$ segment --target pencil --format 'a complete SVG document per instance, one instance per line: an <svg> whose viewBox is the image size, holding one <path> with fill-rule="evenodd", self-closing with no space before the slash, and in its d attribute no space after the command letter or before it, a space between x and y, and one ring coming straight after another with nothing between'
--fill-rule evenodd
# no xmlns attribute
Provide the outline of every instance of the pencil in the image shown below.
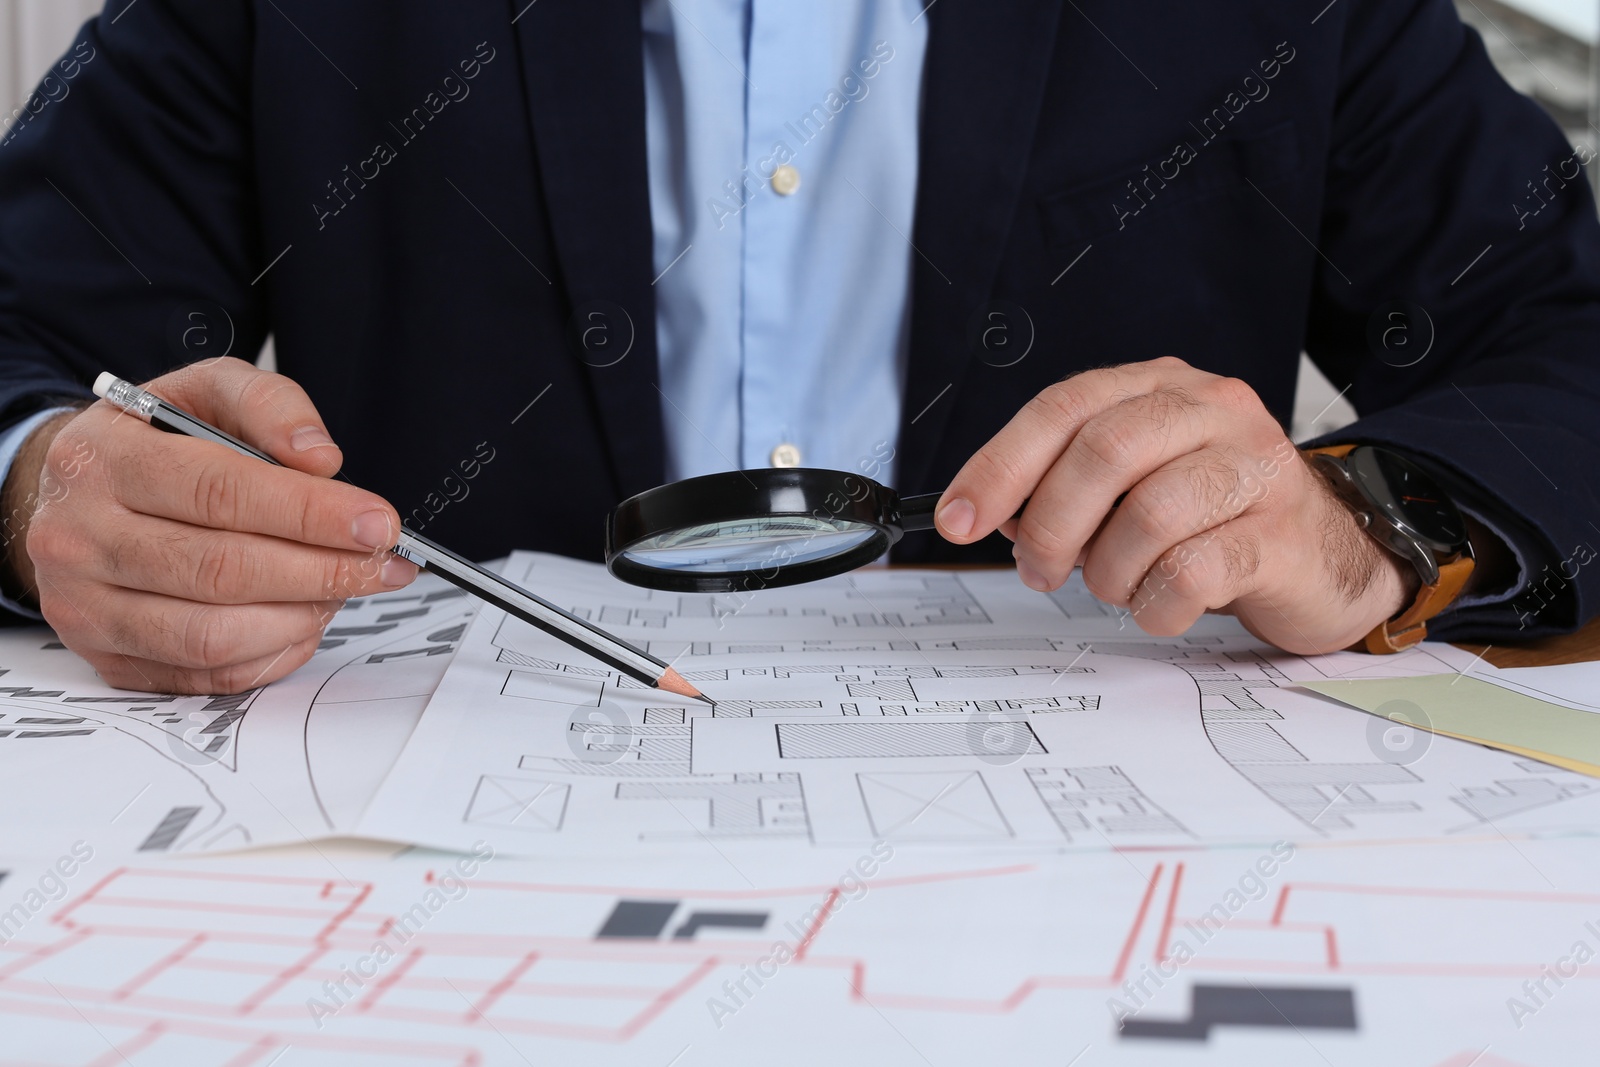
<svg viewBox="0 0 1600 1067"><path fill-rule="evenodd" d="M471 562L435 542L402 528L397 545L389 550L466 591L582 651L643 684L714 705L712 701L664 661ZM96 395L158 428L223 445L236 452L278 465L272 457L154 395L109 373L101 373L92 387Z"/></svg>

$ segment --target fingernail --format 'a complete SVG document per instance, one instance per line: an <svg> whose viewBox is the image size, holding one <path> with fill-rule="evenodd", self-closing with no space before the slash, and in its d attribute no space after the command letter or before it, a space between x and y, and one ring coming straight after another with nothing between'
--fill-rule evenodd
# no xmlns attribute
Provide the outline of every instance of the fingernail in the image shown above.
<svg viewBox="0 0 1600 1067"><path fill-rule="evenodd" d="M1036 591L1045 592L1049 590L1049 584L1043 575L1038 572L1027 562L1019 556L1016 560L1016 566L1019 577L1023 584Z"/></svg>
<svg viewBox="0 0 1600 1067"><path fill-rule="evenodd" d="M949 534L958 537L967 537L975 525L976 513L973 504L964 498L954 498L938 511L936 519L940 528Z"/></svg>
<svg viewBox="0 0 1600 1067"><path fill-rule="evenodd" d="M384 563L380 572L380 578L384 585L390 588L397 588L409 584L417 577L419 570L414 564L398 556L391 556Z"/></svg>
<svg viewBox="0 0 1600 1067"><path fill-rule="evenodd" d="M306 426L293 431L290 440L291 447L296 451L307 451L312 449L333 445L333 440L323 428L316 426Z"/></svg>
<svg viewBox="0 0 1600 1067"><path fill-rule="evenodd" d="M360 514L352 523L352 537L359 544L372 549L392 548L394 541L391 524L388 515L379 509Z"/></svg>

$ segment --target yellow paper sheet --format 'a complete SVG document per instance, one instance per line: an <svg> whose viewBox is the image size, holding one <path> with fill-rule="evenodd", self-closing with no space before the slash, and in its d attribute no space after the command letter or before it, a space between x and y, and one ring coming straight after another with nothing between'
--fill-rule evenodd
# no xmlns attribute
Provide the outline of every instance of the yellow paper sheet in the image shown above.
<svg viewBox="0 0 1600 1067"><path fill-rule="evenodd" d="M1452 674L1379 679L1337 680L1298 683L1303 687L1364 711L1433 732L1492 747L1600 778L1600 714L1573 709L1537 699L1473 677Z"/></svg>

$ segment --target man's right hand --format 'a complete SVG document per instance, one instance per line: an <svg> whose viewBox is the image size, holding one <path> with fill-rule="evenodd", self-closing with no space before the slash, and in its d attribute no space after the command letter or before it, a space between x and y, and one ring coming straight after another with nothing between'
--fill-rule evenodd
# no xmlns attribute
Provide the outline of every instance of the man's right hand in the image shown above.
<svg viewBox="0 0 1600 1067"><path fill-rule="evenodd" d="M347 598L404 587L416 577L417 567L389 553L401 530L396 510L376 495L332 479L343 461L308 395L293 381L233 358L192 365L147 383L152 392L275 457L281 469L207 441L164 433L105 402L40 427L21 450L6 483L5 497L33 510L25 535L10 542L7 561L16 587L36 591L40 610L66 645L89 661L108 684L121 688L188 693L231 693L259 686L290 673L313 655L327 622Z"/></svg>

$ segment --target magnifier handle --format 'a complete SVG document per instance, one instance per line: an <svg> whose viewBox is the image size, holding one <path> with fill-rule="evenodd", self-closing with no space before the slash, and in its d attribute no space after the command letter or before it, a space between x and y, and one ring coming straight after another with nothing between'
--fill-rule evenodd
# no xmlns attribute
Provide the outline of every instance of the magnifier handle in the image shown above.
<svg viewBox="0 0 1600 1067"><path fill-rule="evenodd" d="M937 504L943 494L933 493L899 498L900 529L907 532L935 529L934 517ZM1027 504L1026 499L1012 518L1019 518ZM1121 504L1121 496L1116 503Z"/></svg>
<svg viewBox="0 0 1600 1067"><path fill-rule="evenodd" d="M930 530L936 528L934 518L936 506L942 495L937 493L901 497L898 502L899 525L902 530L908 532Z"/></svg>

